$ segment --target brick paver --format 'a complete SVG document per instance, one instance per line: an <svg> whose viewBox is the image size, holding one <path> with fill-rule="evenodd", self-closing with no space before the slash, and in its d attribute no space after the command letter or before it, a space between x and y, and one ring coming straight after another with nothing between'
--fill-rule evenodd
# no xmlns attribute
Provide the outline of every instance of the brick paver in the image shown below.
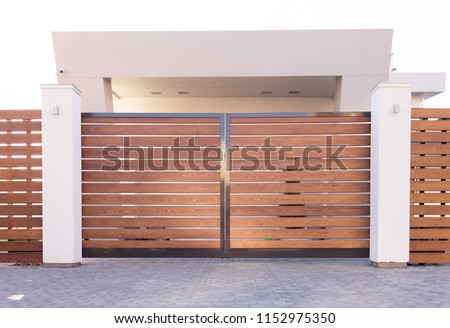
<svg viewBox="0 0 450 328"><path fill-rule="evenodd" d="M369 267L367 259L218 259L180 258L172 259L156 258L128 259L86 259L81 267L69 269L51 269L38 266L14 266L0 263L0 307L450 307L450 266L415 266L404 269L385 270Z"/></svg>

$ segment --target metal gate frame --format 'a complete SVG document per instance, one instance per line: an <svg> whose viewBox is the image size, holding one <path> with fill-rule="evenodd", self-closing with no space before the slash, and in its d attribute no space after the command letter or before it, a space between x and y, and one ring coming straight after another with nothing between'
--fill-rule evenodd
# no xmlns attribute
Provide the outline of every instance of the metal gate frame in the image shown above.
<svg viewBox="0 0 450 328"><path fill-rule="evenodd" d="M370 112L270 112L266 113L185 113L82 113L82 118L112 118L116 117L129 118L146 118L150 117L161 118L190 118L195 117L200 118L220 118L220 144L222 153L220 173L220 227L221 245L220 249L208 249L194 248L174 249L170 248L162 249L146 249L142 248L124 249L115 248L107 249L83 249L83 257L216 257L257 258L280 257L307 257L311 258L318 257L369 257L369 249L323 248L314 248L292 249L286 248L266 249L230 248L230 241L230 166L231 162L230 153L230 123L232 118L241 117L251 118L274 117L315 117L319 116L348 117L370 117Z"/></svg>

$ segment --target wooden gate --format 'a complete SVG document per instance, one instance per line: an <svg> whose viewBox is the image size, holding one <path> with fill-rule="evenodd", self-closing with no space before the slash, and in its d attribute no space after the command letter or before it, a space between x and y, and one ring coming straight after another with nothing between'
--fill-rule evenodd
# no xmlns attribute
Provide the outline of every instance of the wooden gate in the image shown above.
<svg viewBox="0 0 450 328"><path fill-rule="evenodd" d="M107 114L84 114L82 118L82 216L83 256L221 256L223 252L221 220L220 140L221 130L221 115L171 115Z"/></svg>
<svg viewBox="0 0 450 328"><path fill-rule="evenodd" d="M42 262L42 180L41 157L42 153L41 144L41 110L0 110L0 262L15 262L38 263Z"/></svg>
<svg viewBox="0 0 450 328"><path fill-rule="evenodd" d="M370 115L358 113L310 115L303 113L288 114L248 115L226 114L208 115L198 114L180 115L160 114L84 114L82 119L83 195L83 256L308 256L332 257L339 256L368 257L369 237Z"/></svg>
<svg viewBox="0 0 450 328"><path fill-rule="evenodd" d="M410 241L410 263L450 263L450 156L450 109L420 109L412 109L411 160L411 218Z"/></svg>
<svg viewBox="0 0 450 328"><path fill-rule="evenodd" d="M330 113L318 116L293 114L247 115L230 115L228 124L230 131L230 164L229 226L230 232L229 251L237 256L252 256L363 257L367 257L369 248L370 130L370 116L361 113L337 114Z"/></svg>

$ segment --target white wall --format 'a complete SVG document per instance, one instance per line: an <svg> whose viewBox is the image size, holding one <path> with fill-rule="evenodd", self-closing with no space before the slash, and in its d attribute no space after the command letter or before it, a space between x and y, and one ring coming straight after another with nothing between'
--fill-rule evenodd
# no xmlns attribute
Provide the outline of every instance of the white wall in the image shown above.
<svg viewBox="0 0 450 328"><path fill-rule="evenodd" d="M371 105L370 91L374 89L378 84L388 82L388 74L383 75L350 75L342 76L341 81L339 103L335 104L340 107L335 108L337 112L360 111L370 111Z"/></svg>
<svg viewBox="0 0 450 328"><path fill-rule="evenodd" d="M54 32L53 37L57 69L64 68L64 73L58 73L59 82L76 84L83 93L82 111L108 111L108 100L105 100L105 85L96 79L120 77L256 77L309 76L343 76L342 87L336 100L341 99L336 109L341 111L370 110L370 90L378 83L388 81L392 36L393 30L305 30L303 31L228 31L206 32ZM137 99L130 99L125 102L137 104ZM220 106L216 100L217 108L227 106L226 102ZM197 100L202 104L209 101ZM145 100L139 107L144 108ZM116 110L124 110L122 106Z"/></svg>
<svg viewBox="0 0 450 328"><path fill-rule="evenodd" d="M334 100L331 98L157 98L123 98L119 100L114 98L114 104L115 112L176 112L180 113L187 112L216 112L220 113L235 112L267 112L271 111L280 112L309 112L313 111L330 112L334 111Z"/></svg>
<svg viewBox="0 0 450 328"><path fill-rule="evenodd" d="M81 104L82 112L113 112L111 84L109 80L102 78L59 78L59 84L68 85L72 84L76 86L78 90L82 91L83 96L81 100Z"/></svg>
<svg viewBox="0 0 450 328"><path fill-rule="evenodd" d="M302 30L298 31L232 31L200 32L54 32L53 36L57 68L65 68L64 74L59 74L59 78L92 77L141 77L246 76L329 76L352 75L381 75L389 73L392 30Z"/></svg>

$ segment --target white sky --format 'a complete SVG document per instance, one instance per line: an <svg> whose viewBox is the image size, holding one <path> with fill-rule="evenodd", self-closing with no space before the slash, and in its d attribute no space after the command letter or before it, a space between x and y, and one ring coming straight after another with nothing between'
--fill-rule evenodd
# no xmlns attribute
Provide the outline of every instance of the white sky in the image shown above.
<svg viewBox="0 0 450 328"><path fill-rule="evenodd" d="M127 0L71 0L3 0L0 4L0 109L41 108L40 83L57 83L56 76L51 31L122 31L236 30L341 29L368 28L394 28L393 52L395 57L394 63L399 72L446 72L450 77L450 0L371 0L208 0ZM450 91L426 101L426 107L450 107Z"/></svg>

